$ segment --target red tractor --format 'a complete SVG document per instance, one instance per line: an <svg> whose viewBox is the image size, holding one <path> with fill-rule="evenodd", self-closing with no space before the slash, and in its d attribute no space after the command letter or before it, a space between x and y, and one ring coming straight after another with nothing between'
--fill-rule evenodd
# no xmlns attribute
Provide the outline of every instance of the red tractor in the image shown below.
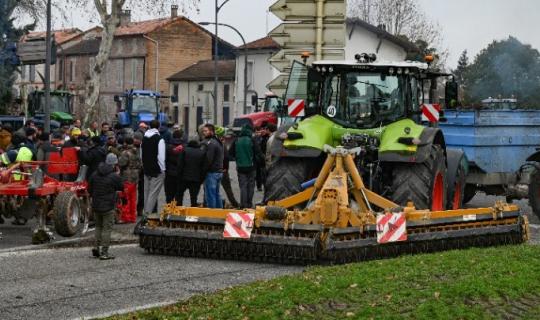
<svg viewBox="0 0 540 320"><path fill-rule="evenodd" d="M47 219L53 219L55 232L64 237L70 237L79 232L83 234L87 233L90 217L89 196L87 190L87 183L85 179L87 170L87 166L79 166L76 148L65 148L60 152L51 152L49 161L16 163L8 168L0 169L0 214L7 218L13 217L26 219L37 218L38 224L33 234L32 243L37 244L47 242L53 238L52 233L47 226ZM76 176L75 181L65 181L59 177Z"/></svg>
<svg viewBox="0 0 540 320"><path fill-rule="evenodd" d="M255 112L253 113L242 115L234 119L233 123L233 127L239 130L242 126L247 125L254 129L268 123L278 125L278 120L280 116L283 111L283 105L282 100L278 96L271 92L267 92L265 95L262 111L258 111L258 99L255 94L252 99L252 104L256 106Z"/></svg>

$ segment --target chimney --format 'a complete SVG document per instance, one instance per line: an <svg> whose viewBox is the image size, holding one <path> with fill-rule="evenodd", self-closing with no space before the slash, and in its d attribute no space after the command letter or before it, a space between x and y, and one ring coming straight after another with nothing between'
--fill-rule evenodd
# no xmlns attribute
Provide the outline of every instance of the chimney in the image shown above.
<svg viewBox="0 0 540 320"><path fill-rule="evenodd" d="M171 5L171 18L174 18L178 16L178 5Z"/></svg>
<svg viewBox="0 0 540 320"><path fill-rule="evenodd" d="M130 23L131 21L131 10L123 10L120 15L120 26L124 26Z"/></svg>

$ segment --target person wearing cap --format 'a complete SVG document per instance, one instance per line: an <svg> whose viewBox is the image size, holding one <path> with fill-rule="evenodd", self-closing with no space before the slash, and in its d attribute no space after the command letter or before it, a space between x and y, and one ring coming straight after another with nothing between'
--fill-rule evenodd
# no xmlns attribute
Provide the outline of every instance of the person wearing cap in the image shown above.
<svg viewBox="0 0 540 320"><path fill-rule="evenodd" d="M106 158L98 167L97 171L93 173L88 182L88 191L92 199L92 208L95 219L95 246L92 250L92 255L101 260L105 260L114 259L114 256L109 253L110 240L115 216L117 200L117 193L123 190L123 184L119 174L118 159L115 154L109 153Z"/></svg>
<svg viewBox="0 0 540 320"><path fill-rule="evenodd" d="M36 151L36 140L37 132L36 128L32 127L29 127L25 129L25 137L26 137L24 141L25 146L31 150L34 155L35 155Z"/></svg>
<svg viewBox="0 0 540 320"><path fill-rule="evenodd" d="M80 143L79 139L82 133L81 129L76 127L75 127L70 130L69 139L64 143L64 147L66 148L73 147L79 147L80 149Z"/></svg>
<svg viewBox="0 0 540 320"><path fill-rule="evenodd" d="M120 156L120 152L117 145L117 142L115 133L112 131L108 131L106 134L107 139L106 140L106 147L107 153L112 153L116 155L118 157Z"/></svg>

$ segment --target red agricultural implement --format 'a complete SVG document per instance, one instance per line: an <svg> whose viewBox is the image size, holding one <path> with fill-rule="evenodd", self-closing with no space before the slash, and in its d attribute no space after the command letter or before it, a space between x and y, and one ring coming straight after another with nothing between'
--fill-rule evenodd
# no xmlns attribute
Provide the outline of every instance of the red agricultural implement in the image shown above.
<svg viewBox="0 0 540 320"><path fill-rule="evenodd" d="M90 215L86 176L87 166L79 166L77 152L75 148L65 148L60 152L52 152L48 161L18 163L8 168L0 170L0 214L6 218L16 217L28 220L36 216L38 222L33 234L32 243L37 244L52 240L52 233L47 225L47 221L53 221L55 232L64 237L70 237L80 232L84 234L88 229Z"/></svg>

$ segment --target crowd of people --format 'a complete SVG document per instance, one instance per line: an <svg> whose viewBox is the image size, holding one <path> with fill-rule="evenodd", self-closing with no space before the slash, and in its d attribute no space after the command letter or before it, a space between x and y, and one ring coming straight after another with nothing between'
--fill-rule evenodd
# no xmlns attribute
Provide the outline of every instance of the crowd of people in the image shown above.
<svg viewBox="0 0 540 320"><path fill-rule="evenodd" d="M7 167L19 162L48 161L52 153L67 148L76 149L80 165L87 166L86 178L96 224L96 246L93 250L93 255L102 259L114 258L108 251L113 223L134 223L138 217L157 213L160 192L164 189L166 203L174 201L182 206L185 192L189 191L190 206L204 206L210 208L222 208L226 206L236 208L253 208L254 189L263 190L266 174L265 155L269 138L276 129L276 125L268 124L253 129L245 125L237 137L229 130L209 124L202 125L199 129L199 134L188 138L177 124L162 125L157 119L148 123L141 122L136 130L111 125L105 121L100 125L95 120L86 128L82 128L81 121L77 120L70 126L64 126L50 134L29 120L18 131L13 131L9 124L0 125L0 164ZM236 201L229 174L229 163L233 159L236 163L240 194L240 201ZM198 197L202 186L204 190L204 203L198 203ZM13 224L26 224L24 219L16 218ZM61 179L76 180L76 176L63 175ZM224 189L227 199L221 199L220 186ZM0 215L0 223L4 222Z"/></svg>

